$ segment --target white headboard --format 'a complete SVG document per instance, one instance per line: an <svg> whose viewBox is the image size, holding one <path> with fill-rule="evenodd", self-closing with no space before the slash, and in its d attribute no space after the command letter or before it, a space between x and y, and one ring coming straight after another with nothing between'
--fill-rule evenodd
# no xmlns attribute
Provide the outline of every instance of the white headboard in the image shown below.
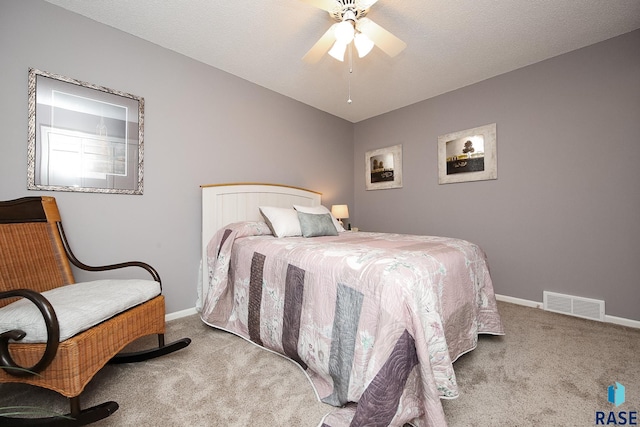
<svg viewBox="0 0 640 427"><path fill-rule="evenodd" d="M321 204L321 193L301 188L274 184L250 183L233 183L231 184L222 184L202 185L202 247L203 261L207 245L218 230L228 224L236 222L263 220L259 211L259 206L290 207L294 204L309 206L316 206Z"/></svg>

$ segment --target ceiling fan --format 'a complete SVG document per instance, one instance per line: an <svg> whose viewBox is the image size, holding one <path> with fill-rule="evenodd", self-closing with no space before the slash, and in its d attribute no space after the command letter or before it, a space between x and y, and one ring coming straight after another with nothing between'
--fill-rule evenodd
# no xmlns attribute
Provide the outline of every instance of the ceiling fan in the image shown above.
<svg viewBox="0 0 640 427"><path fill-rule="evenodd" d="M375 45L392 58L406 48L406 43L365 16L369 12L369 8L379 0L300 0L326 11L336 21L303 57L304 62L317 63L326 52L339 61L344 61L344 55L347 47L353 41L360 58L368 54Z"/></svg>

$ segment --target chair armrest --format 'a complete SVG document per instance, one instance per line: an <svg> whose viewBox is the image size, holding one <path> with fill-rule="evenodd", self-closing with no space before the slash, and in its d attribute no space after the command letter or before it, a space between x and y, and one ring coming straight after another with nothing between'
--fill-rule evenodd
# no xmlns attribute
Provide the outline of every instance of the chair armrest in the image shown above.
<svg viewBox="0 0 640 427"><path fill-rule="evenodd" d="M5 370L8 374L19 377L23 377L35 375L45 369L52 361L57 353L60 337L59 323L57 317L53 308L47 299L39 293L28 289L17 289L0 293L0 299L15 297L23 297L29 300L39 309L44 319L47 331L47 341L45 350L40 360L34 365L30 367L19 366L13 359L9 351L9 340L20 341L27 335L23 330L11 330L0 334L0 367Z"/></svg>
<svg viewBox="0 0 640 427"><path fill-rule="evenodd" d="M129 267L139 267L144 269L152 276L154 281L161 283L160 277L156 270L150 265L146 263L138 261L134 261L114 264L98 266L90 266L85 264L80 261L70 252L66 255L68 255L70 262L75 266L83 270L88 271L105 271L112 270Z"/></svg>
<svg viewBox="0 0 640 427"><path fill-rule="evenodd" d="M90 266L85 264L78 260L71 250L65 235L61 222L57 222L58 229L64 248L66 254L71 263L78 268L87 271L106 271L129 267L140 267L147 271L155 281L159 282L162 290L161 279L157 271L150 265L144 262L134 261L98 266Z"/></svg>

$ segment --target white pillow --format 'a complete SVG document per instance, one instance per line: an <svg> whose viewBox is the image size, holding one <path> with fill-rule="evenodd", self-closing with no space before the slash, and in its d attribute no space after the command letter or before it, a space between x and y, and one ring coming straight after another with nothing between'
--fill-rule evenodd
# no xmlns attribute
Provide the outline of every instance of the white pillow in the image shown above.
<svg viewBox="0 0 640 427"><path fill-rule="evenodd" d="M288 237L301 236L302 234L298 217L296 210L290 208L268 207L258 207L265 221L271 230L274 236L279 237Z"/></svg>
<svg viewBox="0 0 640 427"><path fill-rule="evenodd" d="M307 206L297 205L293 205L294 209L299 212L311 214L324 214L329 213L335 227L338 232L344 232L345 230L344 228L331 213L329 209L324 206L320 205L311 207Z"/></svg>

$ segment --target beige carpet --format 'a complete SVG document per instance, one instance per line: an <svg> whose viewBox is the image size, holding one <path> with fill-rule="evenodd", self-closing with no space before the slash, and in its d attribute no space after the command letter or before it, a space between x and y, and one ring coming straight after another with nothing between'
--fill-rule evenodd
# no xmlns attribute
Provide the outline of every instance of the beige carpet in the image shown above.
<svg viewBox="0 0 640 427"><path fill-rule="evenodd" d="M505 303L498 303L507 334L503 337L482 336L477 349L463 356L454 364L461 394L458 399L443 402L450 426L584 426L595 425L595 411L640 411L640 330L584 320ZM109 418L93 425L100 426L277 426L316 427L324 415L333 408L318 402L305 375L297 366L281 357L260 349L242 339L202 324L196 315L168 322L167 340L188 336L194 340L188 348L168 356L139 364L107 366L88 386L83 397L83 407L109 400L116 400L121 408ZM55 393L26 386L0 384L0 406L18 404L50 407L62 412L68 411L67 401ZM616 408L607 401L607 387L616 381L626 386L627 402Z"/></svg>

